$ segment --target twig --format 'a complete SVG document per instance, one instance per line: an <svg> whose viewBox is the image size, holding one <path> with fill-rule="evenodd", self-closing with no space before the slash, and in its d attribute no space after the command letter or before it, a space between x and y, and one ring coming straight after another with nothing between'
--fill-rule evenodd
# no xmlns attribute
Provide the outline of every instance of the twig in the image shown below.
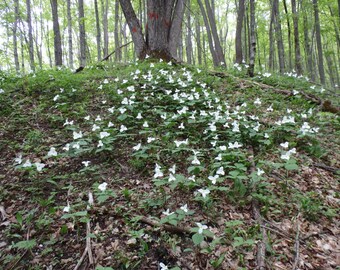
<svg viewBox="0 0 340 270"><path fill-rule="evenodd" d="M294 247L295 249L295 256L294 263L292 269L292 270L296 270L298 266L299 262L300 250L300 241L299 237L300 233L300 227L299 216L298 214L296 221L297 219L297 231L295 241Z"/></svg>
<svg viewBox="0 0 340 270"><path fill-rule="evenodd" d="M109 54L100 61L100 62L107 61L111 55L112 56L116 51L117 50L127 46L133 42L134 41L131 41L127 43L122 45L114 50L114 51Z"/></svg>
<svg viewBox="0 0 340 270"><path fill-rule="evenodd" d="M86 242L86 248L88 253L89 261L90 265L93 265L94 261L91 247L90 228L90 221L88 221L87 224Z"/></svg>
<svg viewBox="0 0 340 270"><path fill-rule="evenodd" d="M313 166L316 167L320 168L327 171L332 172L334 174L340 174L340 168L333 167L325 165L326 164L318 163L313 163Z"/></svg>
<svg viewBox="0 0 340 270"><path fill-rule="evenodd" d="M82 255L77 264L73 270L78 270L80 266L81 266L83 261L84 261L86 255L88 254L87 247L86 247Z"/></svg>
<svg viewBox="0 0 340 270"><path fill-rule="evenodd" d="M162 224L156 221L149 219L145 217L142 217L138 220L141 222L149 225L154 227L158 227L164 230L172 233L181 234L188 234L192 235L193 233L191 229L192 228L184 227L180 227L166 224ZM213 237L209 236L206 235L207 239L212 240L213 240Z"/></svg>

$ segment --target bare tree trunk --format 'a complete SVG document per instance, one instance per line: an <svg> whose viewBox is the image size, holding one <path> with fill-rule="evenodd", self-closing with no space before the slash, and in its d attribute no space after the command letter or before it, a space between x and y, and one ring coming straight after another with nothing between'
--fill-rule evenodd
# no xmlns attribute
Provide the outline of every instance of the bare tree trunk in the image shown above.
<svg viewBox="0 0 340 270"><path fill-rule="evenodd" d="M241 64L243 61L242 41L242 32L243 24L245 9L245 0L239 0L237 15L236 35L235 38L235 46L236 56L235 63Z"/></svg>
<svg viewBox="0 0 340 270"><path fill-rule="evenodd" d="M86 65L86 35L85 30L84 4L83 0L78 0L78 4L79 28L79 34L80 52L80 67L85 67Z"/></svg>
<svg viewBox="0 0 340 270"><path fill-rule="evenodd" d="M250 44L250 56L249 54L250 61L248 71L248 73L250 77L254 77L255 56L256 54L256 41L255 22L255 0L250 0Z"/></svg>
<svg viewBox="0 0 340 270"><path fill-rule="evenodd" d="M308 23L308 19L306 13L304 13L303 16L304 37L304 46L306 58L306 67L308 71L308 74L311 80L314 81L315 81L315 76L313 67L312 48L310 41L308 30L310 28Z"/></svg>
<svg viewBox="0 0 340 270"><path fill-rule="evenodd" d="M21 54L21 71L24 75L25 71L25 62L24 47L24 38L22 33L20 33L20 38Z"/></svg>
<svg viewBox="0 0 340 270"><path fill-rule="evenodd" d="M205 25L207 33L207 37L210 50L211 54L212 54L213 62L214 66L218 66L219 64L219 63L214 46L212 37L210 27L205 10L201 0L198 0L198 3L200 7L203 18Z"/></svg>
<svg viewBox="0 0 340 270"><path fill-rule="evenodd" d="M54 46L55 64L57 66L62 66L62 53L61 40L59 24L58 19L58 7L57 0L51 0L51 4L53 21L54 42Z"/></svg>
<svg viewBox="0 0 340 270"><path fill-rule="evenodd" d="M200 31L201 33L200 27L200 23L198 19L196 19L196 24L195 22L196 28L196 38L197 56L198 64L201 65L202 65L202 51L201 36Z"/></svg>
<svg viewBox="0 0 340 270"><path fill-rule="evenodd" d="M298 17L299 15L296 8L296 0L291 0L292 8L293 19L294 31L294 37L295 55L295 68L298 75L301 75L302 73L301 56L300 45L299 34Z"/></svg>
<svg viewBox="0 0 340 270"><path fill-rule="evenodd" d="M212 34L214 41L214 45L216 53L217 58L219 65L226 66L225 59L223 52L223 50L221 46L217 30L216 23L214 16L214 14L210 4L209 0L205 0L206 7Z"/></svg>
<svg viewBox="0 0 340 270"><path fill-rule="evenodd" d="M119 26L119 3L117 0L115 3L115 20L114 35L114 39L116 51L115 56L115 62L118 62L122 60L122 55L120 47L119 32L120 27Z"/></svg>
<svg viewBox="0 0 340 270"><path fill-rule="evenodd" d="M39 34L38 27L38 22L39 22L37 17L35 15L35 34L34 41L36 53L38 58L39 66L41 69L42 67L42 53L39 48L40 48L39 45L39 37L38 32Z"/></svg>
<svg viewBox="0 0 340 270"><path fill-rule="evenodd" d="M14 0L14 9L15 17L13 27L13 43L14 57L16 72L19 73L20 71L20 66L18 54L17 36L17 32L19 17L19 5L18 0Z"/></svg>
<svg viewBox="0 0 340 270"><path fill-rule="evenodd" d="M279 67L280 73L284 73L285 69L285 55L283 41L282 37L281 22L279 12L279 4L278 0L273 0L273 10L275 21L275 29L277 45L278 49L278 53Z"/></svg>
<svg viewBox="0 0 340 270"><path fill-rule="evenodd" d="M108 8L109 8L108 4L108 0L104 0L105 2L105 6L103 0L102 1L102 11L103 29L103 35L104 43L103 52L104 56L107 56L109 53L109 44L108 27Z"/></svg>
<svg viewBox="0 0 340 270"><path fill-rule="evenodd" d="M26 0L27 17L28 31L29 51L30 67L32 71L35 71L34 51L33 42L33 33L31 15L31 4L30 0Z"/></svg>
<svg viewBox="0 0 340 270"><path fill-rule="evenodd" d="M69 66L72 70L73 66L73 61L74 63L73 56L73 47L72 30L72 24L71 7L71 0L67 0L67 21L68 39L68 53L69 57L68 58Z"/></svg>
<svg viewBox="0 0 340 270"><path fill-rule="evenodd" d="M100 61L102 57L101 56L101 34L100 21L99 17L98 2L97 0L94 0L95 13L96 21L96 34L97 52L97 57L98 61Z"/></svg>
<svg viewBox="0 0 340 270"><path fill-rule="evenodd" d="M187 62L188 64L192 64L192 40L191 21L190 11L188 8L187 13L187 30L186 47L186 54ZM188 5L190 5L190 0L188 1Z"/></svg>
<svg viewBox="0 0 340 270"><path fill-rule="evenodd" d="M270 45L269 52L269 57L268 62L269 70L273 72L274 66L275 51L274 42L273 28L274 20L274 13L272 9L271 11L270 25L269 32L269 47Z"/></svg>
<svg viewBox="0 0 340 270"><path fill-rule="evenodd" d="M288 62L289 66L289 70L292 70L292 53L291 36L291 29L289 16L288 11L286 0L283 0L284 8L286 16L287 25L288 39L288 53L289 57Z"/></svg>
<svg viewBox="0 0 340 270"><path fill-rule="evenodd" d="M323 57L323 52L322 48L321 35L320 25L319 14L318 2L317 0L313 0L314 16L315 20L316 38L318 54L318 66L320 78L320 81L324 86L325 82L324 66Z"/></svg>

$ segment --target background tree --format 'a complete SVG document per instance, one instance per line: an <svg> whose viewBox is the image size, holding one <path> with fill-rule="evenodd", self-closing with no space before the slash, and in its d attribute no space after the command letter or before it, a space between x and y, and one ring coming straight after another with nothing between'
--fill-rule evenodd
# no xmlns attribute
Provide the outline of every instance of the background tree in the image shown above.
<svg viewBox="0 0 340 270"><path fill-rule="evenodd" d="M58 14L58 5L57 0L52 0L50 1L51 5L53 22L54 41L54 45L55 65L57 66L61 66L62 64L62 55L61 38L59 25Z"/></svg>

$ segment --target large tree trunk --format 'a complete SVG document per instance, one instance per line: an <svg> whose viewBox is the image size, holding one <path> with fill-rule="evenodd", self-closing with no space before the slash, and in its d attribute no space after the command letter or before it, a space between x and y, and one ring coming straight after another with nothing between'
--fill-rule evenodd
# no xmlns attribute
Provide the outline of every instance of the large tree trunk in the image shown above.
<svg viewBox="0 0 340 270"><path fill-rule="evenodd" d="M79 28L79 34L80 52L80 67L85 67L86 65L86 35L85 30L84 11L84 4L83 0L78 0L78 4Z"/></svg>
<svg viewBox="0 0 340 270"><path fill-rule="evenodd" d="M109 8L108 4L108 0L105 0L105 6L103 0L102 1L102 14L103 20L102 18L103 24L103 38L104 42L103 53L105 57L109 54L109 48L108 50L109 45L108 28L108 8Z"/></svg>
<svg viewBox="0 0 340 270"><path fill-rule="evenodd" d="M97 52L97 58L99 62L101 59L101 32L99 16L98 3L98 1L96 0L94 0L95 13L96 21L96 34Z"/></svg>
<svg viewBox="0 0 340 270"><path fill-rule="evenodd" d="M29 51L30 67L32 71L35 71L34 52L33 39L33 33L31 15L31 4L30 0L26 0L27 17L28 31L28 39Z"/></svg>
<svg viewBox="0 0 340 270"><path fill-rule="evenodd" d="M236 29L235 44L236 56L235 63L241 64L243 61L242 42L242 32L243 24L245 9L245 0L239 0L239 2L237 14L237 22Z"/></svg>
<svg viewBox="0 0 340 270"><path fill-rule="evenodd" d="M286 0L283 0L284 8L286 16L287 25L288 39L288 53L289 57L288 61L289 65L289 70L292 70L292 56L291 33L291 29L289 16L288 11Z"/></svg>
<svg viewBox="0 0 340 270"><path fill-rule="evenodd" d="M71 7L71 0L67 0L67 21L68 39L68 59L69 66L72 70L73 66L73 48L72 31L72 24Z"/></svg>
<svg viewBox="0 0 340 270"><path fill-rule="evenodd" d="M202 51L201 36L200 31L201 33L200 27L200 23L198 19L196 19L196 24L195 22L196 28L196 39L197 47L196 45L197 49L197 56L198 64L201 65L202 65Z"/></svg>
<svg viewBox="0 0 340 270"><path fill-rule="evenodd" d="M188 64L192 64L192 39L191 22L191 18L190 14L191 12L188 8L187 13L187 29L186 46L186 54L187 62ZM190 6L190 2L189 0L189 4Z"/></svg>
<svg viewBox="0 0 340 270"><path fill-rule="evenodd" d="M292 8L293 19L294 31L294 37L295 55L295 68L298 75L301 75L302 73L301 57L300 44L299 36L298 17L298 13L296 9L296 0L291 0Z"/></svg>
<svg viewBox="0 0 340 270"><path fill-rule="evenodd" d="M316 38L318 54L318 67L319 71L320 79L321 84L325 84L324 64L323 55L322 45L321 38L320 22L319 17L319 13L318 2L317 0L313 0L314 14L315 22Z"/></svg>
<svg viewBox="0 0 340 270"><path fill-rule="evenodd" d="M119 3L117 0L115 3L115 18L114 35L115 53L115 62L118 62L122 60L122 51L120 47L119 31L120 27L119 12Z"/></svg>
<svg viewBox="0 0 340 270"><path fill-rule="evenodd" d="M174 47L177 47L180 35L176 35L181 28L181 15L183 18L184 6L184 0L169 0L165 1L155 0L147 0L147 17L146 33L144 38L139 21L133 8L130 0L119 0L130 30L135 47L136 54L140 59L144 59L147 54L155 58L161 58L167 60L167 61L175 58L174 51Z"/></svg>
<svg viewBox="0 0 340 270"><path fill-rule="evenodd" d="M249 57L250 61L248 71L248 73L250 77L254 77L255 56L256 54L256 42L255 23L255 0L250 0L250 48L249 53L250 51Z"/></svg>
<svg viewBox="0 0 340 270"><path fill-rule="evenodd" d="M58 7L57 0L51 0L52 15L53 21L54 42L54 46L55 64L57 66L62 66L62 55L61 38L59 25L58 18Z"/></svg>
<svg viewBox="0 0 340 270"><path fill-rule="evenodd" d="M17 36L17 30L19 18L19 5L18 0L14 0L14 8L15 16L13 28L13 43L14 57L16 72L19 73L20 71L20 67L18 53Z"/></svg>
<svg viewBox="0 0 340 270"><path fill-rule="evenodd" d="M271 11L270 21L269 34L269 47L270 45L269 52L269 57L268 62L269 70L272 71L273 71L274 67L275 54L274 39L273 31L274 17L274 13L272 9Z"/></svg>
<svg viewBox="0 0 340 270"><path fill-rule="evenodd" d="M285 55L283 42L281 26L281 23L279 11L279 4L278 0L273 0L273 10L275 21L275 29L276 37L278 52L279 67L280 73L284 73L285 69Z"/></svg>

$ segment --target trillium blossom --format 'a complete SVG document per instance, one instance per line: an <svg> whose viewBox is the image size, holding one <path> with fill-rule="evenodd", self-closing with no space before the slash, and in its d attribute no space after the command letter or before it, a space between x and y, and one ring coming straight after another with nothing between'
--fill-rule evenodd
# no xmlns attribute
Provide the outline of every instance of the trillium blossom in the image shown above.
<svg viewBox="0 0 340 270"><path fill-rule="evenodd" d="M103 192L105 191L107 187L107 183L105 182L104 182L98 186L98 189Z"/></svg>
<svg viewBox="0 0 340 270"><path fill-rule="evenodd" d="M293 148L291 149L285 153L281 155L281 159L288 160L290 159L291 154L296 154L296 148Z"/></svg>
<svg viewBox="0 0 340 270"><path fill-rule="evenodd" d="M45 166L45 164L38 162L34 163L34 164L36 167L38 172L41 172L42 170Z"/></svg>
<svg viewBox="0 0 340 270"><path fill-rule="evenodd" d="M197 225L199 229L198 228L198 233L201 234L203 233L203 230L208 229L208 226L206 225L204 225L200 223L196 223L196 225Z"/></svg>
<svg viewBox="0 0 340 270"><path fill-rule="evenodd" d="M284 148L288 148L289 146L289 142L284 142L286 143L281 143L280 146Z"/></svg>
<svg viewBox="0 0 340 270"><path fill-rule="evenodd" d="M109 137L110 135L111 134L105 131L104 132L100 132L99 136L101 140L102 139L106 137Z"/></svg>
<svg viewBox="0 0 340 270"><path fill-rule="evenodd" d="M257 168L257 175L260 176L264 174L265 173L264 170L263 170L259 168Z"/></svg>
<svg viewBox="0 0 340 270"><path fill-rule="evenodd" d="M171 182L176 180L175 176L173 175L175 174L170 173L168 181Z"/></svg>
<svg viewBox="0 0 340 270"><path fill-rule="evenodd" d="M64 151L69 151L70 144L68 142L63 148Z"/></svg>
<svg viewBox="0 0 340 270"><path fill-rule="evenodd" d="M155 171L154 178L163 177L164 174L163 173L160 169L161 169L161 165L160 167L156 162L155 169Z"/></svg>
<svg viewBox="0 0 340 270"><path fill-rule="evenodd" d="M148 137L147 139L147 143L150 143L156 140L156 138L152 137Z"/></svg>
<svg viewBox="0 0 340 270"><path fill-rule="evenodd" d="M110 121L108 124L108 126L109 128L114 126L114 124Z"/></svg>
<svg viewBox="0 0 340 270"><path fill-rule="evenodd" d="M137 119L142 119L143 118L140 112L139 112L136 118Z"/></svg>
<svg viewBox="0 0 340 270"><path fill-rule="evenodd" d="M83 118L88 121L89 119L90 121L90 116L89 115Z"/></svg>
<svg viewBox="0 0 340 270"><path fill-rule="evenodd" d="M58 95L56 95L53 99L53 101L57 101L58 100L60 96Z"/></svg>
<svg viewBox="0 0 340 270"><path fill-rule="evenodd" d="M216 174L219 175L225 175L224 169L225 168L221 167L217 170Z"/></svg>
<svg viewBox="0 0 340 270"><path fill-rule="evenodd" d="M22 163L22 154L20 154L14 159L15 163L20 164Z"/></svg>
<svg viewBox="0 0 340 270"><path fill-rule="evenodd" d="M92 127L92 131L96 131L97 130L101 128L97 125L95 123Z"/></svg>
<svg viewBox="0 0 340 270"><path fill-rule="evenodd" d="M86 167L88 167L90 163L90 161L82 161L82 164Z"/></svg>
<svg viewBox="0 0 340 270"><path fill-rule="evenodd" d="M137 144L137 145L133 147L133 150L138 151L141 147L141 143Z"/></svg>
<svg viewBox="0 0 340 270"><path fill-rule="evenodd" d="M237 141L233 143L228 143L228 148L231 149L236 149L242 147L242 144L239 144Z"/></svg>
<svg viewBox="0 0 340 270"><path fill-rule="evenodd" d="M219 175L217 174L214 176L209 176L208 179L213 183L211 184L216 184L216 182L219 177Z"/></svg>
<svg viewBox="0 0 340 270"><path fill-rule="evenodd" d="M163 215L170 216L170 215L174 214L174 212L170 212L170 211L168 208L166 211L162 212Z"/></svg>
<svg viewBox="0 0 340 270"><path fill-rule="evenodd" d="M210 192L210 190L208 189L199 189L198 192L201 193L201 194L203 198L207 198L206 197Z"/></svg>
<svg viewBox="0 0 340 270"><path fill-rule="evenodd" d="M221 153L214 159L220 161L222 160L222 154Z"/></svg>
<svg viewBox="0 0 340 270"><path fill-rule="evenodd" d="M123 132L127 130L127 127L125 125L121 125L120 128L120 132Z"/></svg>
<svg viewBox="0 0 340 270"><path fill-rule="evenodd" d="M262 103L260 99L261 98L257 98L254 102L255 105L261 105Z"/></svg>
<svg viewBox="0 0 340 270"><path fill-rule="evenodd" d="M177 127L180 129L185 129L183 122Z"/></svg>
<svg viewBox="0 0 340 270"><path fill-rule="evenodd" d="M159 267L160 265L160 270L169 270L169 269L164 263L160 262ZM152 63L151 63L152 65L154 64Z"/></svg>
<svg viewBox="0 0 340 270"><path fill-rule="evenodd" d="M68 202L67 207L66 205L63 209L63 212L68 213L69 213L70 209L70 206Z"/></svg>
<svg viewBox="0 0 340 270"><path fill-rule="evenodd" d="M174 142L176 145L176 147L180 147L182 144L187 145L188 143L188 139L187 139L183 141L179 141L175 140Z"/></svg>
<svg viewBox="0 0 340 270"><path fill-rule="evenodd" d="M170 169L169 167L169 171L173 174L175 174L176 170L176 164L174 164Z"/></svg>
<svg viewBox="0 0 340 270"><path fill-rule="evenodd" d="M149 126L147 121L146 120L143 124L143 127L148 128Z"/></svg>
<svg viewBox="0 0 340 270"><path fill-rule="evenodd" d="M83 137L82 131L79 132L73 131L73 139L75 140Z"/></svg>
<svg viewBox="0 0 340 270"><path fill-rule="evenodd" d="M72 121L69 121L67 118L65 122L63 125L64 126L69 125L73 125L74 123L73 119Z"/></svg>
<svg viewBox="0 0 340 270"><path fill-rule="evenodd" d="M102 120L100 115L98 115L95 120L96 121L101 121Z"/></svg>
<svg viewBox="0 0 340 270"><path fill-rule="evenodd" d="M120 113L123 114L125 113L127 109L122 107L120 108L119 109Z"/></svg>
<svg viewBox="0 0 340 270"><path fill-rule="evenodd" d="M184 205L179 208L184 211L186 214L188 211L188 209L187 204Z"/></svg>
<svg viewBox="0 0 340 270"><path fill-rule="evenodd" d="M47 155L48 157L57 156L58 155L56 151L55 147L51 147Z"/></svg>
<svg viewBox="0 0 340 270"><path fill-rule="evenodd" d="M196 155L195 154L194 158L191 163L194 165L200 165L200 161L198 159Z"/></svg>
<svg viewBox="0 0 340 270"><path fill-rule="evenodd" d="M100 148L98 147L103 147L104 146L102 140L99 140L97 147Z"/></svg>
<svg viewBox="0 0 340 270"><path fill-rule="evenodd" d="M222 146L221 146L218 148L222 151L224 151L228 148L224 145Z"/></svg>
<svg viewBox="0 0 340 270"><path fill-rule="evenodd" d="M23 165L23 167L31 167L32 165L32 164L28 158Z"/></svg>

